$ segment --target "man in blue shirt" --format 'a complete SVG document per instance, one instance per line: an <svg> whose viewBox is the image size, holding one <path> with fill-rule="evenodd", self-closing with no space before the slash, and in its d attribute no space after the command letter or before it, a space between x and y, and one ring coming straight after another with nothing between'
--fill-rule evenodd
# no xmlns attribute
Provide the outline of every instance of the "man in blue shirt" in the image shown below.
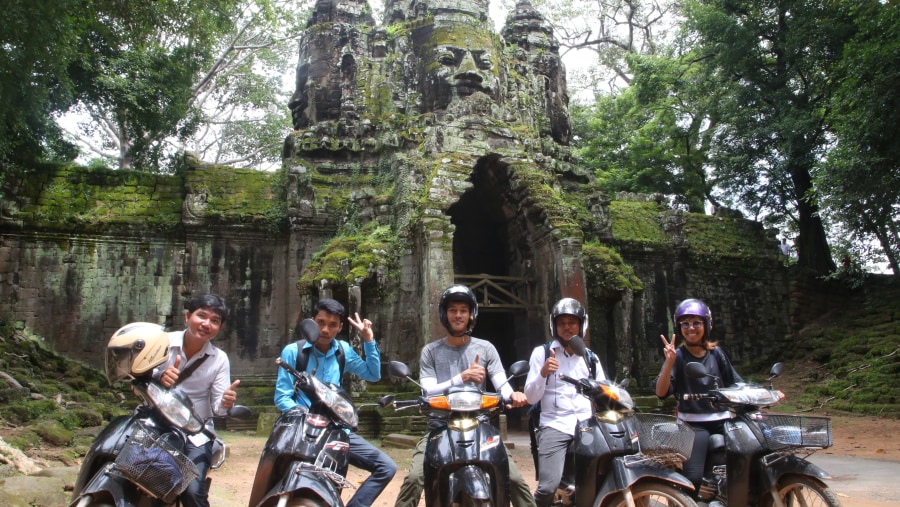
<svg viewBox="0 0 900 507"><path fill-rule="evenodd" d="M305 371L313 373L322 382L341 385L341 369L337 351L340 346L345 358L345 370L367 381L375 382L381 379L380 353L374 340L371 320L359 318L358 312L354 317L348 317L348 322L358 330L363 341L365 359L361 358L347 342L335 339L342 328L342 322L345 312L344 306L334 299L320 299L313 308L313 319L319 328L319 338L314 346L308 342L303 342L309 356ZM389 456L355 433L350 433L349 463L371 473L347 503L347 507L371 506L396 473L397 466ZM285 412L293 409L304 410L309 408L310 402L303 393L295 392L293 378L283 368L279 368L274 401L280 411ZM296 366L299 350L297 341L283 348L280 358L289 365Z"/></svg>

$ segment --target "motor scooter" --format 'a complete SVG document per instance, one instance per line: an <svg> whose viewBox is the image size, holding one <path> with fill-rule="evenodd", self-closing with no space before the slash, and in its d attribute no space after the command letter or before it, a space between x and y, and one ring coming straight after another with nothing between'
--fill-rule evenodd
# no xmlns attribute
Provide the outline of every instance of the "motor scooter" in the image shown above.
<svg viewBox="0 0 900 507"><path fill-rule="evenodd" d="M693 430L685 424L678 423L673 417L654 414L634 414L634 401L626 390L627 382L619 385L610 380L576 379L560 374L560 379L575 386L579 394L591 399L594 407L594 417L577 422L576 434L567 457L563 475L571 481L560 485L553 505L585 507L612 507L642 505L663 505L671 507L695 507L696 503L692 498L693 486L689 480L674 469L689 457L693 441Z"/></svg>
<svg viewBox="0 0 900 507"><path fill-rule="evenodd" d="M490 422L490 416L501 410L510 400L501 400L501 394L483 392L479 386L465 384L451 387L439 395L423 396L414 400L401 400L391 403L397 411L418 406L421 412L430 417L434 424L428 433L424 459L425 505L430 507L470 506L475 507L508 505L509 491L509 458L498 428ZM389 376L412 381L408 367L403 362L391 361L388 366ZM510 366L508 381L524 375L528 369L528 361L519 361Z"/></svg>
<svg viewBox="0 0 900 507"><path fill-rule="evenodd" d="M248 505L252 507L309 507L342 506L341 492L345 488L356 488L346 477L349 466L349 431L356 431L358 424L358 411L367 408L388 406L394 399L393 395L387 395L374 404L366 404L355 407L347 392L336 386L324 383L308 372L301 372L277 358L276 363L295 379L294 388L304 393L311 402L310 409L296 408L285 412L276 420L262 453L255 475ZM313 344L318 340L319 330L314 321L306 318L300 325L301 335Z"/></svg>
<svg viewBox="0 0 900 507"><path fill-rule="evenodd" d="M214 440L211 470L221 466L226 456L225 443L206 427L209 420L201 420L195 413L190 399L178 388L166 388L152 376L152 366L146 369L134 365L127 373L132 377L131 390L143 401L132 414L114 418L94 439L80 467L69 506L74 507L114 506L119 507L161 507L179 504L178 497L198 475L197 467L184 454L186 438L201 433ZM167 355L168 337L157 324L135 323L128 326L143 326L165 343L165 350L159 357ZM107 376L111 384L123 378L122 373L111 368L111 355L121 352L108 345ZM225 418L248 419L253 413L246 406L234 405ZM134 352L151 347L143 339L133 345ZM206 488L210 486L210 478L206 477Z"/></svg>
<svg viewBox="0 0 900 507"><path fill-rule="evenodd" d="M711 434L706 468L711 469L711 474L704 478L700 493L701 500L717 500L731 507L796 505L840 507L841 503L823 480L830 478L828 473L804 459L818 450L832 446L831 418L765 413L761 409L773 406L783 400L784 394L773 388L773 379L784 373L784 364L776 363L770 371L769 387L754 383L740 383L730 387L718 387L719 378L715 377L715 388L706 393L681 395L686 400L708 400L733 412L735 416L724 423L724 435ZM692 361L686 365L686 375L696 378L710 376L703 364Z"/></svg>

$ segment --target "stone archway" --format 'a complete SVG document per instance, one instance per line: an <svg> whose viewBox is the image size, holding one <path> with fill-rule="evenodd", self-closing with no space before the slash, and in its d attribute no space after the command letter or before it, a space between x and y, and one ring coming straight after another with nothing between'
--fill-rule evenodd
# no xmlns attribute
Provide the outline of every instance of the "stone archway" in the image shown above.
<svg viewBox="0 0 900 507"><path fill-rule="evenodd" d="M484 157L476 164L471 177L472 187L446 211L455 227L453 243L453 264L455 281L473 287L479 300L479 318L473 335L491 341L498 350L504 365L508 367L514 361L528 358L533 347L545 340L539 324L543 322L546 291L533 269L537 264L536 246L545 242L536 239L519 210L521 206L509 187L509 167L496 157Z"/></svg>

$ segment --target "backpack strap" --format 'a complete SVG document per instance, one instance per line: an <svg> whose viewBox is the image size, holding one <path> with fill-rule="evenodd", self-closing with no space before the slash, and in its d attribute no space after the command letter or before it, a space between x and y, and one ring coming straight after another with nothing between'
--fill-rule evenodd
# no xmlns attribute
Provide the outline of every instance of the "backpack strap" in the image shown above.
<svg viewBox="0 0 900 507"><path fill-rule="evenodd" d="M297 340L298 348L297 360L295 365L295 369L301 372L306 371L309 359L309 349L313 347L306 347L307 341L305 340ZM346 360L344 349L340 341L338 341L338 347L335 353L339 366L339 372L341 379L343 378Z"/></svg>

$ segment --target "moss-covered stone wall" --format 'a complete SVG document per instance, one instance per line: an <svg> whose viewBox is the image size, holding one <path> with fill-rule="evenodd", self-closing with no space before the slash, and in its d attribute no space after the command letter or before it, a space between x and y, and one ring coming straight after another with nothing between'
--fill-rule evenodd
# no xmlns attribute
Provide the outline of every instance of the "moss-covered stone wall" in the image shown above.
<svg viewBox="0 0 900 507"><path fill-rule="evenodd" d="M299 301L295 285L299 267L290 260L282 175L204 165L187 158L184 170L173 176L67 167L39 167L30 172L7 175L0 224L0 317L49 340L57 351L102 368L103 349L110 335L123 324L134 321L155 322L174 329L182 329L184 302L193 295L211 291L224 295L233 309L233 317L216 343L234 357L234 375L271 375L274 359L288 339Z"/></svg>

